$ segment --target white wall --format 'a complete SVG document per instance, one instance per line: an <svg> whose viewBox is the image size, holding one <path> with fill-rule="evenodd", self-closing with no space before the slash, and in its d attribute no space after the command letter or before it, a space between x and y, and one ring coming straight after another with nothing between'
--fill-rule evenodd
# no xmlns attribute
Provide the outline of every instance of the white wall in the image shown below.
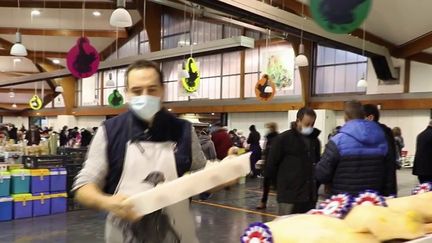
<svg viewBox="0 0 432 243"><path fill-rule="evenodd" d="M381 117L380 122L387 125L388 127L392 128L397 126L401 128L405 143L405 148L403 149L408 151L409 155L415 155L416 139L417 135L426 128L429 122L430 118L430 110L382 110L381 113ZM336 112L336 125L342 125L345 123L344 120L343 112Z"/></svg>
<svg viewBox="0 0 432 243"><path fill-rule="evenodd" d="M9 123L13 124L18 128L20 128L23 124L25 128L28 128L29 120L29 118L28 117L14 116L3 116L3 123Z"/></svg>
<svg viewBox="0 0 432 243"><path fill-rule="evenodd" d="M410 88L410 92L414 93L415 92L432 92L432 65L421 63L415 62L411 62L411 67Z"/></svg>
<svg viewBox="0 0 432 243"><path fill-rule="evenodd" d="M255 113L228 113L228 127L231 129L235 129L242 130L246 136L249 134L249 125L255 125L257 129L260 133L262 137L266 134L265 124L271 122L275 122L278 124L278 128L279 132L283 131L288 130L290 121L288 119L288 112L259 112Z"/></svg>
<svg viewBox="0 0 432 243"><path fill-rule="evenodd" d="M404 59L400 59L392 58L393 63L394 67L400 67L400 80L401 78L400 84L396 85L379 85L379 81L376 74L375 70L370 59L368 60L367 75L367 81L368 85L367 90L367 94L378 94L399 93L403 93L404 87L405 64L405 60Z"/></svg>

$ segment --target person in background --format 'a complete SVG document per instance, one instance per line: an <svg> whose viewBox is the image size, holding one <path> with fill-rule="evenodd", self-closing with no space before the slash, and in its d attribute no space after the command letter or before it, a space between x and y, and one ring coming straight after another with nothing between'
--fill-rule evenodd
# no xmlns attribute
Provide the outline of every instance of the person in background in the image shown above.
<svg viewBox="0 0 432 243"><path fill-rule="evenodd" d="M297 112L297 117L296 121L291 123L291 129L280 134L276 138L272 143L266 166L265 176L276 182L277 196L277 200L279 208L279 215L285 215L299 213L305 213L311 209L315 208L317 200L317 190L313 172L315 164L320 160L320 154L321 146L318 137L321 132L314 127L316 119L316 114L314 110L310 108L304 107Z"/></svg>
<svg viewBox="0 0 432 243"><path fill-rule="evenodd" d="M387 178L386 180L388 184L386 187L386 194L397 196L397 172L396 174L397 169L400 169L399 157L397 153L397 148L393 133L391 129L387 126L379 122L381 116L379 110L377 106L373 104L367 104L363 106L366 120L372 121L378 124L381 128L385 135L387 141L388 147L388 152L386 157L385 164L387 175L386 173Z"/></svg>
<svg viewBox="0 0 432 243"><path fill-rule="evenodd" d="M381 127L376 122L372 122L365 119L365 113L362 104L357 101L350 101L345 103L345 119L346 123L337 135L331 138L327 145L320 161L317 165L315 172L317 180L324 184L331 184L331 194L347 193L352 195L356 195L365 190L374 190L384 196L389 196L391 191L396 186L392 185L393 179L387 175L394 173L386 165L386 160L388 152L388 143Z"/></svg>
<svg viewBox="0 0 432 243"><path fill-rule="evenodd" d="M412 174L417 176L420 183L432 182L432 119L429 124L425 130L420 133L417 137L416 151L415 156L413 170Z"/></svg>
<svg viewBox="0 0 432 243"><path fill-rule="evenodd" d="M263 153L264 166L264 170L265 172L265 167L267 163L266 163L270 149L274 140L278 135L278 131L277 124L273 122L266 124L267 133L265 137L267 139L266 140ZM256 208L260 210L265 209L266 209L267 202L268 200L268 196L272 182L271 178L264 176L263 185L263 193L260 205Z"/></svg>
<svg viewBox="0 0 432 243"><path fill-rule="evenodd" d="M230 131L229 130L229 135L233 144L233 146L238 147L240 148L242 145L240 139L240 138L234 130Z"/></svg>
<svg viewBox="0 0 432 243"><path fill-rule="evenodd" d="M246 142L247 138L244 135L243 131L239 130L237 133L238 137L239 137L239 141L240 145L239 148L244 149L246 146Z"/></svg>
<svg viewBox="0 0 432 243"><path fill-rule="evenodd" d="M394 127L392 130L392 131L396 145L397 159L398 157L399 167L401 167L401 165L402 151L405 146L403 136L402 138L402 133L400 128L398 127Z"/></svg>
<svg viewBox="0 0 432 243"><path fill-rule="evenodd" d="M32 124L29 131L27 131L25 138L28 142L28 146L35 145L39 145L39 144L41 140L41 136L39 128L36 125Z"/></svg>
<svg viewBox="0 0 432 243"><path fill-rule="evenodd" d="M217 158L218 160L222 160L228 155L228 151L233 145L230 137L227 131L227 129L216 125L214 129L214 131L211 135L211 139L213 142L216 150Z"/></svg>
<svg viewBox="0 0 432 243"><path fill-rule="evenodd" d="M338 134L341 128L341 126L337 126L337 128L336 126L328 136L328 140L329 140L333 137Z"/></svg>
<svg viewBox="0 0 432 243"><path fill-rule="evenodd" d="M250 177L252 178L256 178L258 176L258 172L256 168L255 167L256 163L261 159L262 152L260 144L261 135L260 134L256 129L255 125L251 125L249 128L250 133L248 138L247 141L249 151L253 153L251 154L250 158L250 161L252 173Z"/></svg>
<svg viewBox="0 0 432 243"><path fill-rule="evenodd" d="M81 132L81 147L88 147L86 146L90 145L91 141L93 137L92 133L87 129L82 129Z"/></svg>
<svg viewBox="0 0 432 243"><path fill-rule="evenodd" d="M209 131L206 129L204 129L200 132L199 137L200 143L205 156L207 160L213 161L217 159L217 156L215 146L212 140L211 141L211 136L209 135Z"/></svg>
<svg viewBox="0 0 432 243"><path fill-rule="evenodd" d="M9 127L9 139L13 139L15 142L16 143L18 139L18 138L17 134L18 130L15 126L14 124L10 124Z"/></svg>
<svg viewBox="0 0 432 243"><path fill-rule="evenodd" d="M8 141L8 137L6 132L4 131L0 131L0 146L4 146L6 145Z"/></svg>
<svg viewBox="0 0 432 243"><path fill-rule="evenodd" d="M67 145L68 141L68 128L67 126L63 126L62 130L60 132L60 139L59 137L60 142L60 146L62 147Z"/></svg>

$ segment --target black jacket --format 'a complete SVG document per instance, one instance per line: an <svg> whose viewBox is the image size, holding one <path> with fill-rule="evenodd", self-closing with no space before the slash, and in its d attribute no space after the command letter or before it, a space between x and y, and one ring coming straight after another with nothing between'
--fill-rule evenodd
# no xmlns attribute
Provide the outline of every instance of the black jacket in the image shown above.
<svg viewBox="0 0 432 243"><path fill-rule="evenodd" d="M313 176L314 166L319 160L320 156L320 142L318 138L320 131L315 128L312 134L308 136L310 143L309 150L302 136L296 129L292 129L277 136L273 142L267 161L265 175L276 182L277 188L277 201L280 203L289 203L312 202L317 200L316 184Z"/></svg>
<svg viewBox="0 0 432 243"><path fill-rule="evenodd" d="M382 129L383 129L388 145L388 152L386 158L385 164L386 168L385 167L386 175L386 183L384 191L384 195L386 196L391 195L397 195L397 175L396 171L399 166L397 159L398 158L396 144L392 130L384 124L379 124Z"/></svg>
<svg viewBox="0 0 432 243"><path fill-rule="evenodd" d="M265 161L268 156L268 154L271 148L272 143L276 137L277 137L279 133L277 132L270 132L272 133L268 133L265 137L266 137L266 142L263 155L264 155L264 156Z"/></svg>
<svg viewBox="0 0 432 243"><path fill-rule="evenodd" d="M418 135L417 140L416 152L415 157L413 170L413 174L419 176L432 176L432 127L428 126L425 130Z"/></svg>
<svg viewBox="0 0 432 243"><path fill-rule="evenodd" d="M316 167L316 174L317 180L324 184L332 184L332 194L345 193L356 195L360 192L368 189L377 191L383 195L388 195L390 190L386 188L389 183L387 164L388 147L388 143L382 128L377 123L359 119L347 122L336 136L332 137L327 145L320 161Z"/></svg>

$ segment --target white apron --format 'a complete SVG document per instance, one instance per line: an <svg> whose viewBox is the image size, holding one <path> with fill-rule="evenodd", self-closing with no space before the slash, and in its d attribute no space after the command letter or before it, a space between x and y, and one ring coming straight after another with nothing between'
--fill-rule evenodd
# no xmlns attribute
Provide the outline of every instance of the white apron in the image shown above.
<svg viewBox="0 0 432 243"><path fill-rule="evenodd" d="M105 235L107 243L197 243L198 240L196 236L195 227L192 215L189 209L189 201L185 200L144 217L141 224L132 226L131 224L114 217L113 215L108 215L106 226ZM126 154L121 178L115 192L127 196L133 195L152 188L157 184L166 181L170 181L178 178L174 153L175 147L174 143L170 142L136 142L127 144ZM142 237L133 237L133 232L141 232Z"/></svg>

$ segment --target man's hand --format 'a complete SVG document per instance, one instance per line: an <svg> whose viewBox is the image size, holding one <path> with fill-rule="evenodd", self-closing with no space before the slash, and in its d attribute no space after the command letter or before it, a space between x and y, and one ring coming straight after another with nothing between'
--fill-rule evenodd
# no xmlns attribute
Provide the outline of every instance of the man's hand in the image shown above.
<svg viewBox="0 0 432 243"><path fill-rule="evenodd" d="M140 218L133 210L133 206L126 203L125 202L126 198L128 197L122 195L116 194L118 195L107 196L102 205L101 208L106 211L111 213L115 216L121 218L121 219L133 222L138 220Z"/></svg>

